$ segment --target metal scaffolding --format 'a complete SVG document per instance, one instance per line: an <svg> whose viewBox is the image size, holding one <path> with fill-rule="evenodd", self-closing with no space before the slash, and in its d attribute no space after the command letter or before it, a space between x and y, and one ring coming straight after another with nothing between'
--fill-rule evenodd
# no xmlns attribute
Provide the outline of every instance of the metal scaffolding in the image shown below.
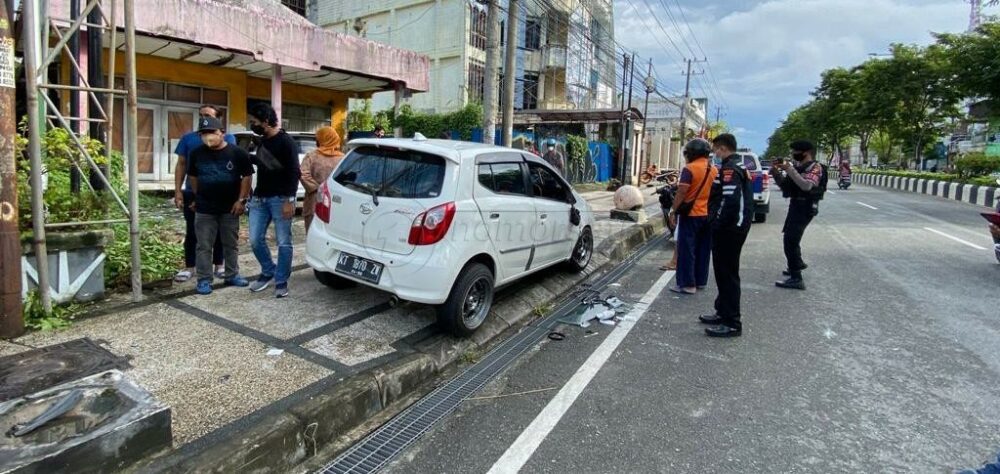
<svg viewBox="0 0 1000 474"><path fill-rule="evenodd" d="M51 300L46 243L46 228L99 225L128 221L131 249L131 281L133 302L142 300L137 164L137 107L135 43L134 0L89 0L82 9L72 8L71 18L50 17L45 0L24 0L22 12L25 77L28 117L28 152L30 157L31 197L34 246L40 299L46 311L51 311ZM82 176L86 168L124 211L127 218L82 222L46 223L43 198L41 137L46 125L65 128L84 160L72 163ZM111 158L111 135L113 128L115 97L125 97L125 156L128 181L127 204L110 183L109 177L82 143L80 136L85 134L81 123L92 124L90 135L103 128L103 140L109 163ZM100 53L100 38L105 34L110 36L106 88L84 76L78 57L78 41L82 34L89 34L88 45ZM49 97L48 90L57 90L76 95L85 94L90 100L90 112L85 116L74 106L68 115ZM50 65L64 55L69 59L73 83L69 85L49 83L47 71ZM115 89L115 65L116 51L121 51L125 58L125 89ZM117 48L118 16L116 3L123 2L123 29L125 37L124 49ZM49 38L57 39L57 43L49 49ZM93 192L95 186L88 180L83 180ZM92 61L90 67L101 65ZM100 96L106 96L102 104Z"/></svg>

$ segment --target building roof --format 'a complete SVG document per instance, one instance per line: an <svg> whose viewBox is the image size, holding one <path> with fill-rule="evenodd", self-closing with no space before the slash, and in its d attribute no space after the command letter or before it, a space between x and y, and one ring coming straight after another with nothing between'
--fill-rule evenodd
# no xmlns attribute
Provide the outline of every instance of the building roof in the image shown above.
<svg viewBox="0 0 1000 474"><path fill-rule="evenodd" d="M515 110L514 117L514 122L518 124L553 123L593 123L616 122L621 121L624 114L621 109L571 109L565 110L545 109ZM644 117L640 111L634 107L629 110L634 118L640 120Z"/></svg>
<svg viewBox="0 0 1000 474"><path fill-rule="evenodd" d="M411 91L425 91L429 89L429 58L424 55L364 39L324 30L273 0L135 0L136 53L244 70L253 77L270 78L273 64L282 66L283 81L334 90L364 93L391 90L398 84ZM69 0L49 0L49 15L54 23L66 24L69 17ZM116 4L119 30L123 24L123 8ZM118 35L118 48L124 48L124 35Z"/></svg>

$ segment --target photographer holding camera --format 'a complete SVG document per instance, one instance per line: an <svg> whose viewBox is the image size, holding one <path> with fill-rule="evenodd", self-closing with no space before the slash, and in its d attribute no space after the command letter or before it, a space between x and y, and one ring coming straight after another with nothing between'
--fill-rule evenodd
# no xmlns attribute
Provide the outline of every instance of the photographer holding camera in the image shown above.
<svg viewBox="0 0 1000 474"><path fill-rule="evenodd" d="M800 244L806 228L818 213L819 203L826 189L827 171L823 165L814 160L816 149L812 142L802 140L791 142L790 146L794 163L784 160L775 160L770 172L781 189L783 196L789 199L789 207L783 230L784 237L783 244L788 267L784 273L789 278L775 283L779 288L806 290L801 272L808 267L802 260Z"/></svg>

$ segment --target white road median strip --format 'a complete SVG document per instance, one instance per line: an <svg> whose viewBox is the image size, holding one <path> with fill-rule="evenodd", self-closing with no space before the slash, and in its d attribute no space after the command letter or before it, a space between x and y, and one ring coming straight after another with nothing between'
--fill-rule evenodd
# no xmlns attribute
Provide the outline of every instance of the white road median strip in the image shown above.
<svg viewBox="0 0 1000 474"><path fill-rule="evenodd" d="M924 229L931 232L941 236L965 245L973 248L979 250L988 250L985 248L980 246L964 240L934 229L933 228L925 227Z"/></svg>
<svg viewBox="0 0 1000 474"><path fill-rule="evenodd" d="M577 371L492 467L489 474L516 473L524 466L541 444L625 338L652 303L661 293L673 277L675 272L666 272L658 279L641 299Z"/></svg>
<svg viewBox="0 0 1000 474"><path fill-rule="evenodd" d="M878 208L862 202L858 201L856 203L864 207L874 210L878 210Z"/></svg>

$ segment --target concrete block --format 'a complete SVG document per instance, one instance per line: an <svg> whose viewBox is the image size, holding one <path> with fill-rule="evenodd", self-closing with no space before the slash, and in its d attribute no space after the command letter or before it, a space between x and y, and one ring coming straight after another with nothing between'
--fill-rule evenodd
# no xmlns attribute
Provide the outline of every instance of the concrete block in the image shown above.
<svg viewBox="0 0 1000 474"><path fill-rule="evenodd" d="M488 344L491 340L504 332L512 326L505 319L500 317L496 312L495 306L489 315L480 327L471 337L475 344L481 346Z"/></svg>
<svg viewBox="0 0 1000 474"><path fill-rule="evenodd" d="M532 313L533 307L527 300L518 295L512 295L493 305L493 310L494 316L504 320L508 326L513 326L519 323Z"/></svg>
<svg viewBox="0 0 1000 474"><path fill-rule="evenodd" d="M312 454L313 445L304 438L304 427L299 419L287 412L267 417L239 432L234 436L220 441L170 467L169 472L185 473L194 472L261 474L285 471L300 463Z"/></svg>
<svg viewBox="0 0 1000 474"><path fill-rule="evenodd" d="M332 442L366 421L382 410L381 397L377 384L372 376L365 374L346 379L328 391L314 396L290 408L289 412L299 419L309 442L321 446Z"/></svg>
<svg viewBox="0 0 1000 474"><path fill-rule="evenodd" d="M113 472L118 471L144 458L171 446L171 413L168 407L153 399L149 393L125 378L120 370L112 370L80 379L29 395L0 403L0 425L6 430L16 425L26 424L54 405L71 396L80 398L68 411L20 437L6 435L0 436L0 473L82 472Z"/></svg>
<svg viewBox="0 0 1000 474"><path fill-rule="evenodd" d="M434 360L426 354L416 353L405 356L401 359L374 369L372 374L379 390L382 407L386 407L407 395L432 379L436 371Z"/></svg>
<svg viewBox="0 0 1000 474"><path fill-rule="evenodd" d="M447 367L455 361L471 348L475 347L475 342L469 339L459 339L444 333L438 333L415 345L415 349L431 358L435 371L440 371Z"/></svg>

